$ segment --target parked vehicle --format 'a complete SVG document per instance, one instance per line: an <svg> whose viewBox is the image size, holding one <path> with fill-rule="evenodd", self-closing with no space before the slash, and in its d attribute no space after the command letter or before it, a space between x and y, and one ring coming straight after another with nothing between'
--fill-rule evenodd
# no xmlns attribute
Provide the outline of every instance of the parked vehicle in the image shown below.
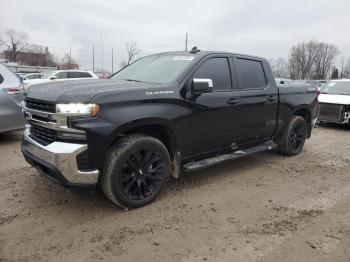
<svg viewBox="0 0 350 262"><path fill-rule="evenodd" d="M13 73L4 65L0 63L0 133L14 130L24 128L25 122L21 109L21 102L24 98L20 81L17 76Z"/></svg>
<svg viewBox="0 0 350 262"><path fill-rule="evenodd" d="M46 75L41 73L29 73L31 74L27 74L22 77L23 80L27 80L38 79L46 78Z"/></svg>
<svg viewBox="0 0 350 262"><path fill-rule="evenodd" d="M323 123L329 122L343 124L350 124L350 79L345 79L343 80L333 80L331 81L321 89L321 93L319 97L320 107L320 113L318 119L319 122Z"/></svg>
<svg viewBox="0 0 350 262"><path fill-rule="evenodd" d="M326 80L318 80L318 87L322 88L324 86L330 81Z"/></svg>
<svg viewBox="0 0 350 262"><path fill-rule="evenodd" d="M53 81L73 80L88 79L98 79L98 78L93 72L89 71L69 70L57 70L59 71L55 71L48 75L44 78L40 79L32 79L24 80L24 86L26 89L30 87L31 86L39 84L46 83Z"/></svg>
<svg viewBox="0 0 350 262"><path fill-rule="evenodd" d="M275 78L276 84L279 85L291 85L293 84L293 80L284 78Z"/></svg>
<svg viewBox="0 0 350 262"><path fill-rule="evenodd" d="M15 74L19 79L23 79L23 77L27 74L29 73L16 72Z"/></svg>
<svg viewBox="0 0 350 262"><path fill-rule="evenodd" d="M169 176L179 177L182 170L189 172L277 147L281 153L292 156L300 153L306 139L311 136L312 128L316 118L318 105L316 88L301 86L290 88L277 86L267 60L258 57L219 52L204 52L196 50L189 52L173 52L157 54L142 58L115 74L109 80L81 81L66 83L52 83L29 89L25 102L25 113L30 126L25 131L22 147L22 151L27 161L45 175L66 186L91 189L100 186L105 194L113 203L126 208L135 208L148 204L157 197L167 184Z"/></svg>

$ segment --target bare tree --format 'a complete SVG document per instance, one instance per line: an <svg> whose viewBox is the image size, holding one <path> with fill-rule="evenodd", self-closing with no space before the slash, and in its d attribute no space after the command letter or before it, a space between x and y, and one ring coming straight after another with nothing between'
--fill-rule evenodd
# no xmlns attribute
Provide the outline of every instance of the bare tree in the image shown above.
<svg viewBox="0 0 350 262"><path fill-rule="evenodd" d="M345 58L343 55L341 58L341 69L340 78L343 78L345 66Z"/></svg>
<svg viewBox="0 0 350 262"><path fill-rule="evenodd" d="M290 75L292 79L325 79L330 71L336 57L340 53L337 47L333 45L316 41L310 41L306 43L303 42L291 48L289 59L289 67Z"/></svg>
<svg viewBox="0 0 350 262"><path fill-rule="evenodd" d="M350 78L350 59L348 59L344 67L343 74L342 73L342 78Z"/></svg>
<svg viewBox="0 0 350 262"><path fill-rule="evenodd" d="M70 53L66 53L62 59L62 63L59 65L60 69L68 70L69 69L79 69L79 65L75 59L71 57Z"/></svg>
<svg viewBox="0 0 350 262"><path fill-rule="evenodd" d="M318 42L316 41L310 41L307 43L303 42L291 48L289 59L290 69L290 75L292 79L305 79L309 77L309 74L312 67L316 59L317 53L316 47L317 47Z"/></svg>
<svg viewBox="0 0 350 262"><path fill-rule="evenodd" d="M333 67L331 75L331 79L338 79L339 75L339 71L338 70L336 67Z"/></svg>
<svg viewBox="0 0 350 262"><path fill-rule="evenodd" d="M137 42L128 43L127 41L126 45L127 57L127 61L122 61L121 66L124 67L129 65L136 57L140 52L140 49L138 49L137 44Z"/></svg>
<svg viewBox="0 0 350 262"><path fill-rule="evenodd" d="M19 53L24 50L27 46L28 36L26 33L22 32L15 31L14 29L8 29L5 33L8 39L7 45L9 50L12 52L12 61L15 62L19 60Z"/></svg>
<svg viewBox="0 0 350 262"><path fill-rule="evenodd" d="M282 78L288 78L289 76L289 70L288 61L285 59L281 57L277 58L278 59L271 58L270 61L271 68L275 77Z"/></svg>
<svg viewBox="0 0 350 262"><path fill-rule="evenodd" d="M323 43L318 43L317 48L317 52L315 61L314 65L311 70L311 74L314 80L315 79L325 79L330 71L335 59L339 53L339 51L337 47L331 44Z"/></svg>

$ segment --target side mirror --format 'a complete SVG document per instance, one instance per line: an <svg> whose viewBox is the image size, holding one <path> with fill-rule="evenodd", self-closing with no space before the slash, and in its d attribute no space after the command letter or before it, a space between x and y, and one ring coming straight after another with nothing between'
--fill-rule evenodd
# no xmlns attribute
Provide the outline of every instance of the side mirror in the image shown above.
<svg viewBox="0 0 350 262"><path fill-rule="evenodd" d="M196 78L194 78L192 82L192 91L195 93L202 93L211 92L213 89L213 83L212 79Z"/></svg>
<svg viewBox="0 0 350 262"><path fill-rule="evenodd" d="M54 76L50 77L50 80L55 80L56 78L57 77Z"/></svg>

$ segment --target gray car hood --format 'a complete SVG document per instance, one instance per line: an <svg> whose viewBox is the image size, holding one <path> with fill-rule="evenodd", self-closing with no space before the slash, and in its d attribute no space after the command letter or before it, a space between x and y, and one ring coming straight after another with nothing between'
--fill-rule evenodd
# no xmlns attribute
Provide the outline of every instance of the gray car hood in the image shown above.
<svg viewBox="0 0 350 262"><path fill-rule="evenodd" d="M143 83L131 81L119 80L114 80L109 79L105 80L82 80L68 81L52 82L43 84L35 85L26 90L25 95L26 97L55 103L60 102L89 102L97 95L107 93L124 92L130 90L144 89L161 87L161 85L148 83Z"/></svg>

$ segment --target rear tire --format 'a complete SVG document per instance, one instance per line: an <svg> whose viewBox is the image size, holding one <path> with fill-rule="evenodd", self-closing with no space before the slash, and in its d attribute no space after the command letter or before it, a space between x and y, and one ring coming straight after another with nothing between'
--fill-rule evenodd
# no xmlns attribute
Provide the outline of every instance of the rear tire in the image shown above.
<svg viewBox="0 0 350 262"><path fill-rule="evenodd" d="M171 163L169 153L167 149L162 142L155 138L143 135L136 134L124 137L117 142L110 150L101 180L101 187L107 198L115 204L123 208L137 208L149 204L159 195L166 185L169 178Z"/></svg>
<svg viewBox="0 0 350 262"><path fill-rule="evenodd" d="M300 116L294 116L290 122L286 131L286 133L280 145L279 146L279 151L284 154L289 156L293 156L297 155L302 151L307 135L307 126L306 122L304 118Z"/></svg>

